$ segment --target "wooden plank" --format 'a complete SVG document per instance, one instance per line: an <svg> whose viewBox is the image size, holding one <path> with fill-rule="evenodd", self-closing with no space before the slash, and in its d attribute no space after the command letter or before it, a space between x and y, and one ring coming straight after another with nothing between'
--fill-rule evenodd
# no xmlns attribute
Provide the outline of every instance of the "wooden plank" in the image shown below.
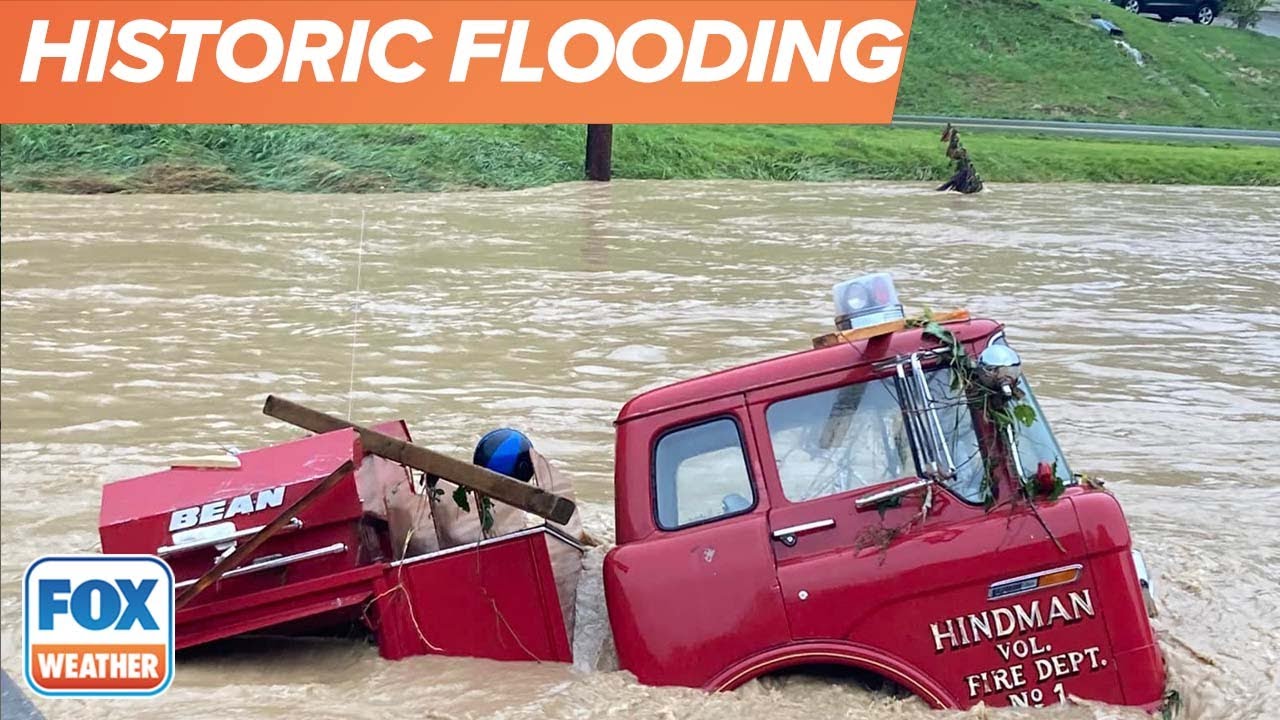
<svg viewBox="0 0 1280 720"><path fill-rule="evenodd" d="M290 524L291 520L330 490L344 477L352 473L355 467L351 460L347 460L295 502L285 509L257 533L250 537L203 575L192 585L185 589L175 600L175 611L182 608L201 592L214 583L226 573L234 569L272 537Z"/></svg>
<svg viewBox="0 0 1280 720"><path fill-rule="evenodd" d="M267 398L263 411L267 415L317 433L352 427L359 434L365 451L444 479L558 524L567 524L576 509L573 501L476 465L373 430L272 395Z"/></svg>
<svg viewBox="0 0 1280 720"><path fill-rule="evenodd" d="M840 331L813 338L813 348L824 348L844 344L901 331L907 329L909 323L920 323L922 318L912 318L892 321L846 331ZM969 311L962 309L936 313L931 318L934 322L942 323L966 321L970 319Z"/></svg>

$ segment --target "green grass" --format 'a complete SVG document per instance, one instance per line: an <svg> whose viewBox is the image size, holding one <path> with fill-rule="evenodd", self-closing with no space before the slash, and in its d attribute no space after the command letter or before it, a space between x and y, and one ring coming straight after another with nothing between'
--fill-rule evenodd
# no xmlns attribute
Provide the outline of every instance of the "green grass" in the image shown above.
<svg viewBox="0 0 1280 720"><path fill-rule="evenodd" d="M1280 129L1280 40L1234 29L1162 23L1129 15L1101 0L920 0L898 104L899 113L1089 120ZM17 191L100 192L310 191L333 192L421 191L476 187L513 189L582 178L583 130L581 126L151 126L45 126L8 126L0 129L0 188ZM732 178L782 180L837 180L863 178L939 181L949 174L935 131L836 126L618 126L615 130L614 174L622 178ZM1280 185L1280 149L1081 140L967 132L964 139L983 178L995 182L1054 181ZM1118 23L1146 61L1142 67L1087 20L1094 11Z"/></svg>
<svg viewBox="0 0 1280 720"><path fill-rule="evenodd" d="M1105 0L920 0L910 39L898 105L898 113L1015 118L1045 118L1280 130L1280 39L1224 26L1200 27L1183 22L1165 23L1128 14ZM1088 20L1095 12L1124 29L1124 40L1144 55L1142 67Z"/></svg>
<svg viewBox="0 0 1280 720"><path fill-rule="evenodd" d="M6 127L0 132L0 160L4 189L20 191L92 192L314 191L325 192L433 191L473 187L511 189L582 179L583 127L579 126L159 126L72 126ZM839 126L655 126L615 127L614 167L617 178L751 179L828 181L861 178L934 181L947 177L949 169L935 131ZM1217 184L1280 184L1280 148L1187 146L976 133L964 138L984 180L1000 182L1066 181Z"/></svg>

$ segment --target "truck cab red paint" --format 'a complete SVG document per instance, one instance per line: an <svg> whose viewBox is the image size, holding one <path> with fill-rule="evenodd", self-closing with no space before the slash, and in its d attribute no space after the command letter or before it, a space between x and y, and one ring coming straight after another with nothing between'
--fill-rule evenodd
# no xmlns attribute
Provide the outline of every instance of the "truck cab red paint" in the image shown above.
<svg viewBox="0 0 1280 720"><path fill-rule="evenodd" d="M814 429L801 426L806 405L834 410L842 401L868 407L893 400L885 378L894 359L937 349L937 341L918 330L904 330L870 339L787 355L642 393L624 406L616 420L616 493L617 547L605 558L605 590L620 663L643 683L729 689L771 670L802 664L843 664L869 670L903 685L937 707L1052 704L1070 695L1114 703L1155 707L1162 698L1164 670L1145 612L1126 523L1113 496L1075 485L1054 501L1015 502L1019 485L998 454L994 428L978 413L956 411L953 435L972 452L964 461L990 465L1000 494L990 510L961 482L927 492L932 506L922 513L926 487L905 495L897 506L869 505L866 498L914 480L896 456L842 488L800 492L814 466L809 457L775 445ZM995 321L973 320L946 326L974 358L1004 333ZM880 447L890 457L903 450L887 433ZM833 432L859 432L831 427L819 428L827 448ZM947 376L930 373L944 387Z"/></svg>

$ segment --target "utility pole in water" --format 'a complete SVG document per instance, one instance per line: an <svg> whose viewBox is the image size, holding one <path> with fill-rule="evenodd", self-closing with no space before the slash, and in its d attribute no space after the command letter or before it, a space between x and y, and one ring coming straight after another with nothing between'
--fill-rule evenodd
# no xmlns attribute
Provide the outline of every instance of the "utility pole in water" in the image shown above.
<svg viewBox="0 0 1280 720"><path fill-rule="evenodd" d="M585 173L587 180L608 182L611 178L612 150L612 124L588 124L586 134Z"/></svg>

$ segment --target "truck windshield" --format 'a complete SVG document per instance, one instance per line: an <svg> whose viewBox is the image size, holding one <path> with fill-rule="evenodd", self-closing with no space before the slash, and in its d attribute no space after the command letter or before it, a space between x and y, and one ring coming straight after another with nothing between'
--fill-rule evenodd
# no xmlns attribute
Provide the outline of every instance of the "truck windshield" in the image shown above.
<svg viewBox="0 0 1280 720"><path fill-rule="evenodd" d="M1025 394L1021 402L1030 405L1035 411L1034 420L1029 426L1020 424L1014 425L1014 431L1019 459L1024 471L1029 474L1034 473L1040 463L1046 463L1055 469L1055 475L1065 483L1072 483L1073 475L1038 402L1031 388L1029 380L1024 374L1020 380L1019 387ZM991 342L1008 346L1002 334Z"/></svg>
<svg viewBox="0 0 1280 720"><path fill-rule="evenodd" d="M778 401L767 409L766 418L783 492L789 501L798 502L916 475L916 468L892 378L885 378ZM950 451L956 465L956 476L945 483L950 490L969 502L981 502L984 468L971 410L966 401L952 389L952 373L948 368L928 372L929 387L939 407L939 415Z"/></svg>

